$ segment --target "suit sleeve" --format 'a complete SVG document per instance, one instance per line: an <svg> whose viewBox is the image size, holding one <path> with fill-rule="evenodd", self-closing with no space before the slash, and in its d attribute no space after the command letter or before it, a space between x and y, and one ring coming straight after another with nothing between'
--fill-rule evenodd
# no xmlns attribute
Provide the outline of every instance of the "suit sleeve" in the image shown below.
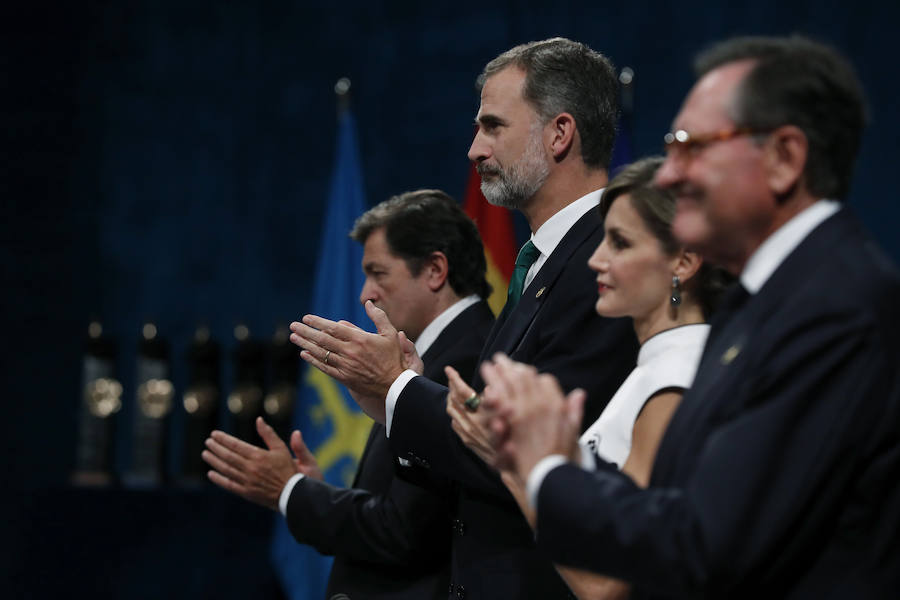
<svg viewBox="0 0 900 600"><path fill-rule="evenodd" d="M311 545L323 554L340 555L351 559L393 566L407 566L426 563L442 559L446 553L444 544L435 543L436 539L447 536L446 516L449 509L444 499L394 476L388 491L383 494L374 494L365 490L343 488L306 477L296 485L288 504L287 519L288 528L297 541Z"/></svg>
<svg viewBox="0 0 900 600"><path fill-rule="evenodd" d="M590 473L568 464L550 471L538 493L537 542L555 562L609 574L657 591L721 595L750 577L757 583L766 576L759 565L775 563L795 571L805 568L801 558L824 544L844 505L848 489L873 492L884 478L878 453L897 453L896 429L898 415L897 352L889 349L878 328L859 313L812 314L769 343L754 364L743 370L748 377L734 393L740 398L731 413L716 413L717 424L710 424L695 465L684 487L639 489L626 477L608 468Z"/></svg>
<svg viewBox="0 0 900 600"><path fill-rule="evenodd" d="M450 417L446 413L446 400L448 388L423 377L416 377L409 382L399 397L395 410L390 440L392 448L397 455L410 461L415 468L428 470L431 482L443 480L447 486L452 481L459 481L468 486L499 494L508 494L497 473L466 447L452 429Z"/></svg>
<svg viewBox="0 0 900 600"><path fill-rule="evenodd" d="M450 529L447 525L450 495L444 481L432 478L429 473L416 473L416 469L400 467L390 450L388 441L383 436L373 444L363 469L369 477L379 477L388 488L375 493L361 488L347 489L305 477L296 485L289 498L286 517L289 530L299 542L311 545L324 554L333 554L352 559L391 566L406 566L446 560ZM472 373L483 338L470 332L459 333L456 341L429 362L426 372L446 384L443 364L451 365L466 377ZM452 324L444 334L456 335L459 325ZM445 544L439 542L440 538L448 538Z"/></svg>

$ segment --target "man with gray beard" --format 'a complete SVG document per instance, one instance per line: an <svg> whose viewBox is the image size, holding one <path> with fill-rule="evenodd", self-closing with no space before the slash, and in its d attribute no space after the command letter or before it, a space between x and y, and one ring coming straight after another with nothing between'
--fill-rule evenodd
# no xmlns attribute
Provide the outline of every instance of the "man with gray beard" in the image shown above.
<svg viewBox="0 0 900 600"><path fill-rule="evenodd" d="M525 202L533 197L545 182L550 171L548 162L543 154L541 139L541 128L538 123L530 131L526 147L520 159L509 168L509 173L505 173L500 167L480 161L476 168L482 179L481 189L487 200L492 204L509 209L519 209L527 203Z"/></svg>
<svg viewBox="0 0 900 600"><path fill-rule="evenodd" d="M582 44L559 38L515 46L488 63L479 79L482 103L475 120L479 128L468 154L482 176L482 189L489 202L522 211L533 234L520 252L504 309L491 331L481 355L481 361L500 351L556 376L565 390L582 387L588 394L585 423L593 422L635 363L637 343L628 321L600 319L594 311L597 291L586 261L602 239L602 225L596 209L607 175L615 130L617 85L614 69L606 58ZM447 389L407 368L396 330L377 307L366 305L379 330L376 335L312 315L292 325L292 341L303 348L302 358L349 387L366 413L385 425L393 452L410 463L408 475L438 486L450 486L457 496L453 521L451 598L565 598L571 595L547 558L536 550L530 528L495 470L476 457L458 439L445 412ZM485 385L477 372L471 386L479 392ZM477 411L478 395L467 406Z"/></svg>

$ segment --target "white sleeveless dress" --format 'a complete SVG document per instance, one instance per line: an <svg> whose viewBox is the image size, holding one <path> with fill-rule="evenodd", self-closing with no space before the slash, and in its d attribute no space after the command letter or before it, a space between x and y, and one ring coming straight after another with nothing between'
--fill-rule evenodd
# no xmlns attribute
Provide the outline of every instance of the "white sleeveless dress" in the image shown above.
<svg viewBox="0 0 900 600"><path fill-rule="evenodd" d="M660 391L671 388L687 389L692 384L709 331L709 324L692 324L673 328L654 335L641 346L638 356L637 365L617 391L597 420L584 433L578 442L582 447L606 461L614 463L621 469L630 452L634 423L647 400Z"/></svg>

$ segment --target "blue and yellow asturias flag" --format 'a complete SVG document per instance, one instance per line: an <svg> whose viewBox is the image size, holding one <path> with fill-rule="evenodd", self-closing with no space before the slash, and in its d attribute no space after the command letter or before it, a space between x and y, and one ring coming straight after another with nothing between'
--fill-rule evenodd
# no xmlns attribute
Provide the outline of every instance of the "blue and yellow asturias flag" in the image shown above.
<svg viewBox="0 0 900 600"><path fill-rule="evenodd" d="M361 268L362 248L347 236L356 218L365 210L364 190L355 121L349 110L344 110L340 116L333 174L318 256L311 312L334 320L347 319L365 328L369 320L358 300L363 281ZM301 430L305 442L315 455L328 482L347 487L352 481L358 461L366 442L372 421L361 412L344 387L314 368L307 366L303 374L294 415L294 427ZM297 543L289 532L283 518L278 515L272 546L272 558L284 591L290 600L319 600L324 597L332 558L321 556L314 548Z"/></svg>

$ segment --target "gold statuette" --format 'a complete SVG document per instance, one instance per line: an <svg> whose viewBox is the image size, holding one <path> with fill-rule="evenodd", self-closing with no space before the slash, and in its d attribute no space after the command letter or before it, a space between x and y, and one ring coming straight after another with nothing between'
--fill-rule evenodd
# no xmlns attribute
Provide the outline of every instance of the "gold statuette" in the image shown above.
<svg viewBox="0 0 900 600"><path fill-rule="evenodd" d="M237 417L245 419L250 418L258 414L262 398L262 391L259 386L252 384L240 384L228 395L227 405L230 412Z"/></svg>
<svg viewBox="0 0 900 600"><path fill-rule="evenodd" d="M122 406L122 386L116 379L101 377L88 382L84 391L84 397L85 403L91 415L100 418L106 418L118 412Z"/></svg>
<svg viewBox="0 0 900 600"><path fill-rule="evenodd" d="M149 379L141 384L138 389L138 396L139 404L142 414L149 418L160 419L164 417L170 412L173 402L174 389L172 383L166 379Z"/></svg>
<svg viewBox="0 0 900 600"><path fill-rule="evenodd" d="M190 388L185 394L183 398L183 405L186 412L195 417L204 417L210 414L215 407L215 403L218 392L216 387L210 384L199 384Z"/></svg>
<svg viewBox="0 0 900 600"><path fill-rule="evenodd" d="M276 385L274 389L266 396L263 407L266 414L273 419L279 419L286 418L291 412L296 394L296 386L288 383L282 383Z"/></svg>

